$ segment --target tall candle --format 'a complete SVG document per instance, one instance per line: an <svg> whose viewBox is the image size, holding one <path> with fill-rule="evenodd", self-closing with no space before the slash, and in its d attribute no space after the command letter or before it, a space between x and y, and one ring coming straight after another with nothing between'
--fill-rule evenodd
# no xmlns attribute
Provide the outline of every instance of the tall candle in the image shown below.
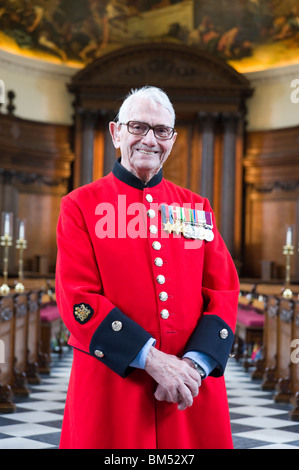
<svg viewBox="0 0 299 470"><path fill-rule="evenodd" d="M292 227L288 227L286 237L286 245L290 246L291 244L292 246Z"/></svg>
<svg viewBox="0 0 299 470"><path fill-rule="evenodd" d="M5 213L4 224L4 235L10 235L11 228L10 227L10 215L9 213Z"/></svg>
<svg viewBox="0 0 299 470"><path fill-rule="evenodd" d="M20 220L19 223L19 239L23 239L24 241L25 237L25 225L23 220Z"/></svg>

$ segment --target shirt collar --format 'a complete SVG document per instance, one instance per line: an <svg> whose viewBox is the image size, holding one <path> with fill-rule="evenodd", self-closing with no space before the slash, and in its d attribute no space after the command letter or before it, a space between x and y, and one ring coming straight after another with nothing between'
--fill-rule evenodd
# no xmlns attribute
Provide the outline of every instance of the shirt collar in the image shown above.
<svg viewBox="0 0 299 470"><path fill-rule="evenodd" d="M120 160L121 162L121 157L114 163L113 173L116 178L134 188L142 190L146 188L153 187L157 185L162 181L163 177L162 167L157 174L153 176L151 180L146 184L140 179L121 165Z"/></svg>

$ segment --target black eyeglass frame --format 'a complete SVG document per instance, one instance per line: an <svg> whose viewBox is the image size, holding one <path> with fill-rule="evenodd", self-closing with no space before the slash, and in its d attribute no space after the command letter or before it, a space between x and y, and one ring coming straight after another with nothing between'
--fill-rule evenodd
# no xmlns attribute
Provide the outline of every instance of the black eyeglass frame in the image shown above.
<svg viewBox="0 0 299 470"><path fill-rule="evenodd" d="M146 136L150 130L153 130L155 137L159 140L170 140L173 136L175 132L175 128L169 127L171 126L161 125L151 126L148 124L144 122L138 121L129 121L126 123L117 123L120 125L126 125L127 127L128 132L133 135ZM147 126L147 130L146 131L141 133L137 132L132 132L132 130L130 130L130 124L133 124L131 123L141 124ZM155 129L159 127L163 127L170 130L170 135L167 137L163 137L156 135Z"/></svg>

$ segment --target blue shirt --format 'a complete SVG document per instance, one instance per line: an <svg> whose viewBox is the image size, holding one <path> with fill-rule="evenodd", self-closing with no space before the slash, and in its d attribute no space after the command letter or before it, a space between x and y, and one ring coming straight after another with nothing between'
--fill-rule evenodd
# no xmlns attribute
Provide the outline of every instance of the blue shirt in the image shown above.
<svg viewBox="0 0 299 470"><path fill-rule="evenodd" d="M187 357L193 360L201 366L205 372L207 377L213 369L217 366L217 362L212 358L206 354L196 351L190 351L182 357ZM156 340L154 338L150 338L130 365L137 368L144 369L145 365L146 358L150 348L156 344Z"/></svg>

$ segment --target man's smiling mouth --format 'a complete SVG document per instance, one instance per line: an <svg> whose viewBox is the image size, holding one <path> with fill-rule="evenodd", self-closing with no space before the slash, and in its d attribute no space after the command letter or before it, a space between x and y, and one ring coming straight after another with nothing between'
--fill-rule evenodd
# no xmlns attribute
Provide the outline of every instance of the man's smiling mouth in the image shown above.
<svg viewBox="0 0 299 470"><path fill-rule="evenodd" d="M141 153L142 153L146 155L155 155L159 152L158 151L152 150L140 149L136 149Z"/></svg>

